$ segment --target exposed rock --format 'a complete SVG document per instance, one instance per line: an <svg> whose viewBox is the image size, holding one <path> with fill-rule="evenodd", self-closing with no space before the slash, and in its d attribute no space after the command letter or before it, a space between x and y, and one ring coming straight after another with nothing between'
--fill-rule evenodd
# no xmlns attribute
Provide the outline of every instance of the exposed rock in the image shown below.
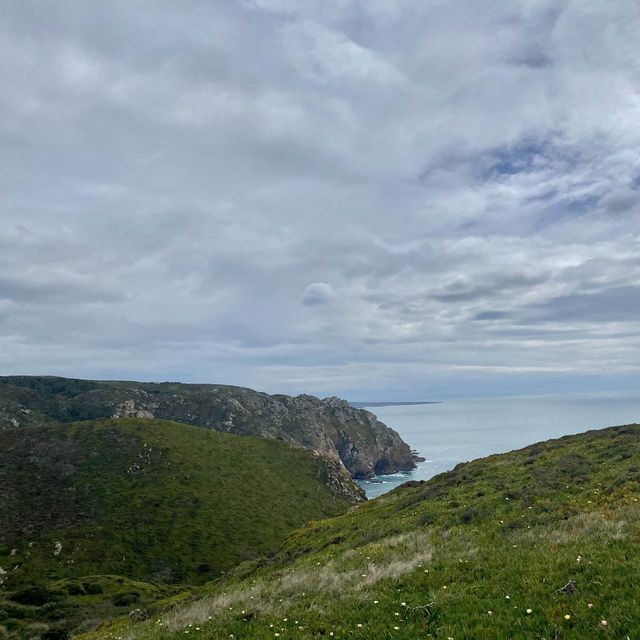
<svg viewBox="0 0 640 640"><path fill-rule="evenodd" d="M0 378L0 427L9 425L19 416L23 425L111 417L164 419L242 435L250 435L278 439L306 448L344 465L354 478L368 478L375 474L411 470L420 459L395 431L383 424L370 412L350 406L347 401L334 397L321 399L305 394L296 396L270 395L245 388L220 385L199 385L168 383L104 382L50 378L17 376Z"/></svg>
<svg viewBox="0 0 640 640"><path fill-rule="evenodd" d="M127 399L115 408L112 418L155 418L153 411L148 408L141 408L136 405L136 401L132 399Z"/></svg>

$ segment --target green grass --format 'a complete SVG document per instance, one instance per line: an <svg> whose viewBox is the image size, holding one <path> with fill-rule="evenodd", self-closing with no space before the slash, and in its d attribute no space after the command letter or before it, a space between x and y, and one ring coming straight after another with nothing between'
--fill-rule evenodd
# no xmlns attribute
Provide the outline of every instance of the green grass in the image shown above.
<svg viewBox="0 0 640 640"><path fill-rule="evenodd" d="M0 568L0 634L25 629L46 619L79 619L78 607L89 602L91 611L104 613L111 595L81 593L75 602L60 581L81 579L88 575L118 575L148 583L195 584L210 580L243 561L259 558L276 550L290 531L310 520L342 513L352 505L327 487L330 464L308 452L273 440L236 436L163 421L122 419L2 431L3 445L0 457ZM28 600L26 610L14 601L18 593L35 585L49 594L35 603ZM144 603L166 594L163 587L146 585ZM132 609L140 598L131 600ZM98 602L91 604L92 594Z"/></svg>
<svg viewBox="0 0 640 640"><path fill-rule="evenodd" d="M424 483L411 483L338 517L310 524L291 535L276 557L266 563L247 563L220 579L193 591L190 604L171 607L163 614L136 625L124 619L98 629L91 639L163 640L176 637L269 639L346 638L355 640L474 639L533 639L638 638L640 629L640 425L629 425L568 437L468 463Z"/></svg>

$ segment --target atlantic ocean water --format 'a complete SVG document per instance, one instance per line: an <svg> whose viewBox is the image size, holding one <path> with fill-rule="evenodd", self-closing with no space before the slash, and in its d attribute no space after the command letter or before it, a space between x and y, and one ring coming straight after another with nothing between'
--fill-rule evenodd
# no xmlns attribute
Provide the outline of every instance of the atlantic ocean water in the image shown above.
<svg viewBox="0 0 640 640"><path fill-rule="evenodd" d="M371 481L362 481L361 485L369 498L380 495L411 479L423 480L453 468L456 464L495 453L505 452L538 442L596 428L640 422L640 395L604 393L555 396L539 396L496 398L481 398L450 400L435 404L372 407L366 409L372 412L383 422L397 431L408 444L426 458L412 473L376 477Z"/></svg>

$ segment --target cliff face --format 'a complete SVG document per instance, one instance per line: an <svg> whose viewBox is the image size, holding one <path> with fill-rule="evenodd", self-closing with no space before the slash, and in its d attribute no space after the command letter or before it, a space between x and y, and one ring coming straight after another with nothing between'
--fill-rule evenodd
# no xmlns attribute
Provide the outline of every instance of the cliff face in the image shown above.
<svg viewBox="0 0 640 640"><path fill-rule="evenodd" d="M377 473L391 473L414 468L417 458L396 432L379 421L368 411L351 407L346 401L335 398L320 399L312 396L269 395L244 388L219 385L192 385L172 383L101 382L40 377L16 377L0 377L0 428L102 418L153 418L178 422L241 435L251 435L282 440L311 450L324 457L341 463L356 478L367 478Z"/></svg>

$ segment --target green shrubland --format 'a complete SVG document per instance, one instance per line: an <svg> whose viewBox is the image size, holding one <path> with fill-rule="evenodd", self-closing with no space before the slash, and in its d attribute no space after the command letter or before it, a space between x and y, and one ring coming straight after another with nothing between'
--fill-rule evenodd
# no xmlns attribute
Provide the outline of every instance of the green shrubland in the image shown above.
<svg viewBox="0 0 640 640"><path fill-rule="evenodd" d="M146 608L152 601L186 591L183 586L209 582L238 564L275 552L291 530L310 520L343 513L352 503L328 487L331 465L307 451L274 440L236 436L158 420L120 419L3 430L0 466L0 623L1 634L45 637L123 611Z"/></svg>

